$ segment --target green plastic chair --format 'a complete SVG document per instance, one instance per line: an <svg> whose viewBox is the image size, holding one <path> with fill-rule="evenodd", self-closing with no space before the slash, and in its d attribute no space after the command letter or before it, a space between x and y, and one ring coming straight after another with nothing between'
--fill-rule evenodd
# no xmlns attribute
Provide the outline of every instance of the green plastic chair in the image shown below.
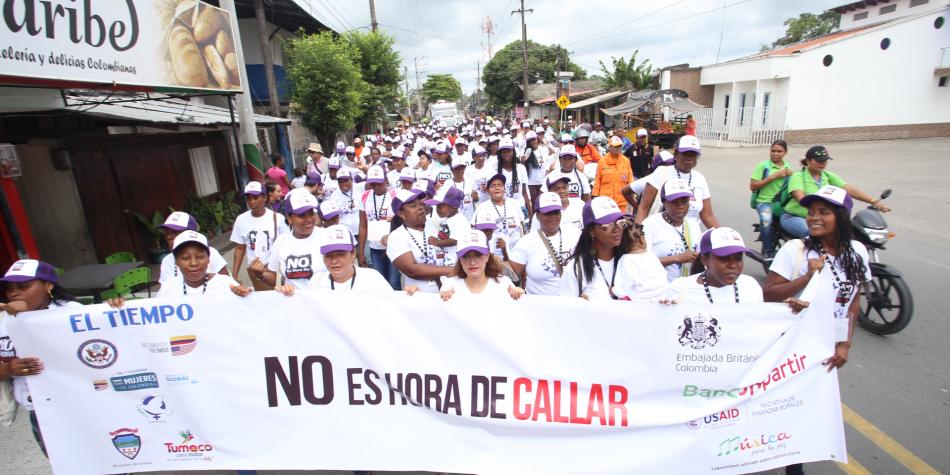
<svg viewBox="0 0 950 475"><path fill-rule="evenodd" d="M131 252L125 251L121 251L123 252L118 252L106 257L104 262L107 264L128 263L135 262L135 256Z"/></svg>
<svg viewBox="0 0 950 475"><path fill-rule="evenodd" d="M65 273L65 269L64 269L60 267L55 267L55 271L57 275L57 276L61 276Z"/></svg>
<svg viewBox="0 0 950 475"><path fill-rule="evenodd" d="M114 288L105 291L100 294L101 300L106 300L110 298L130 296L129 299L135 299L134 292L147 289L149 298L151 295L151 286L154 282L150 281L150 271L148 267L139 267L128 271L115 278L114 283Z"/></svg>

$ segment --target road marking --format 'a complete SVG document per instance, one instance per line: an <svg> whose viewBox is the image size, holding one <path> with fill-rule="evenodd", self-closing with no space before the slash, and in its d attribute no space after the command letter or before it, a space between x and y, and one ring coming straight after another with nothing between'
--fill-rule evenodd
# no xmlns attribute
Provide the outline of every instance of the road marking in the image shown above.
<svg viewBox="0 0 950 475"><path fill-rule="evenodd" d="M860 462L850 454L848 454L848 458L849 462L847 464L836 462L837 467L845 473L849 475L871 475L871 472L865 468Z"/></svg>
<svg viewBox="0 0 950 475"><path fill-rule="evenodd" d="M846 405L842 403L843 417L847 423L862 434L908 469L915 474L939 475L938 471L883 432Z"/></svg>

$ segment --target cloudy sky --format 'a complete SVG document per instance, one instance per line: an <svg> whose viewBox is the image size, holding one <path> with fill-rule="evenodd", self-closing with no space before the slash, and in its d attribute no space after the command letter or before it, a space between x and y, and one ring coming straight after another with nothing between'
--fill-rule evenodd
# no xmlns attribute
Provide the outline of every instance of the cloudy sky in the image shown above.
<svg viewBox="0 0 950 475"><path fill-rule="evenodd" d="M667 0L587 0L525 0L525 8L535 10L526 17L528 39L544 44L560 44L570 51L573 61L594 75L599 72L598 59L609 64L609 57L626 57L639 48L638 60L648 59L656 67L685 63L696 66L725 61L756 52L762 43L770 43L784 34L783 20L804 12L819 13L827 9L850 2L846 0ZM397 48L409 73L410 88L416 88L414 63L418 61L420 73L441 74L452 74L460 81L465 92L470 94L476 86L476 60L488 61L487 36L481 31L488 17L494 25L493 52L520 38L520 17L510 13L521 6L519 0L376 0L376 14L382 30L395 37ZM297 0L311 6L318 17L338 31L360 28L368 29L370 22L368 0Z"/></svg>

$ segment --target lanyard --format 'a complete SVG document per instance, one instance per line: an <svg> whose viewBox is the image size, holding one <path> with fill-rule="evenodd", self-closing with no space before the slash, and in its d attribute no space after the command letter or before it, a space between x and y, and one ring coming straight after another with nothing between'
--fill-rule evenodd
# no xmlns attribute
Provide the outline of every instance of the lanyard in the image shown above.
<svg viewBox="0 0 950 475"><path fill-rule="evenodd" d="M608 283L606 276L601 267L599 258L594 257L594 262L604 281L607 286L608 292L613 300L617 300L618 299L614 294L612 289L614 285L618 265L617 258L614 259L614 266L612 271L612 275L610 280Z"/></svg>
<svg viewBox="0 0 950 475"><path fill-rule="evenodd" d="M685 217L682 226L683 231L681 231L674 226L671 219L665 210L662 214L664 219L674 230L679 235L684 246L684 252L691 251L690 240L690 230ZM681 276L685 277L689 275L689 269L684 265L680 263L680 272Z"/></svg>
<svg viewBox="0 0 950 475"><path fill-rule="evenodd" d="M714 303L708 284L706 276L706 271L702 275L703 284L706 295L709 303ZM737 282L733 284L734 292L735 303L739 303L739 295Z"/></svg>
<svg viewBox="0 0 950 475"><path fill-rule="evenodd" d="M692 190L691 183L692 177L692 173L690 172L686 174L688 174L688 189L689 187L691 191ZM679 170L674 167L677 175L677 178L681 180L681 174Z"/></svg>
<svg viewBox="0 0 950 475"><path fill-rule="evenodd" d="M408 227L404 223L403 226L409 236L413 242L422 254L425 264L429 264L429 246L428 241L425 234L424 228L422 232L423 242L424 246L421 246L412 234Z"/></svg>
<svg viewBox="0 0 950 475"><path fill-rule="evenodd" d="M373 201L374 213L375 211L374 219L377 220L382 220L380 216L380 206L377 202L375 193L372 193L371 196ZM381 204L385 205L385 193L383 196L383 203Z"/></svg>
<svg viewBox="0 0 950 475"><path fill-rule="evenodd" d="M356 271L354 268L354 273L350 281L350 290L352 290L354 286L355 282L356 275ZM328 278L330 282L330 284L331 290L335 290L335 283L331 275L328 274Z"/></svg>

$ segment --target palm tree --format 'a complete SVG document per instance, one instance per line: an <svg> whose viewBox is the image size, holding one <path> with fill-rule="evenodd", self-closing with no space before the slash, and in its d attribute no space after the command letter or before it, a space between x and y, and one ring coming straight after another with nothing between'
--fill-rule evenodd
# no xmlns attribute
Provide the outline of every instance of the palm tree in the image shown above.
<svg viewBox="0 0 950 475"><path fill-rule="evenodd" d="M628 89L630 88L638 90L649 88L652 82L652 75L653 71L648 59L638 65L636 60L639 50L635 50L629 59L611 57L612 70L607 68L603 61L598 61L604 76L604 82L607 87L613 89Z"/></svg>

